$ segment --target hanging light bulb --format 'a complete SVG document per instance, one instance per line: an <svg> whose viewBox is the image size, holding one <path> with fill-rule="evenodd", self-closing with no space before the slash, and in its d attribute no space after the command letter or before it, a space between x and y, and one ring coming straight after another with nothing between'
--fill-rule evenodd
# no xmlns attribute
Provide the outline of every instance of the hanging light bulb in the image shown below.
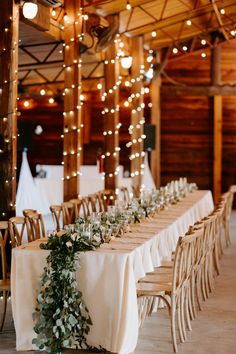
<svg viewBox="0 0 236 354"><path fill-rule="evenodd" d="M33 19L37 16L38 10L38 5L36 0L28 0L24 2L22 10L23 12L24 17L28 19Z"/></svg>
<svg viewBox="0 0 236 354"><path fill-rule="evenodd" d="M132 57L130 56L126 56L122 58L121 59L121 64L122 68L127 69L129 69L132 65Z"/></svg>
<svg viewBox="0 0 236 354"><path fill-rule="evenodd" d="M131 3L130 5L129 1L127 1L126 8L127 10L131 10L132 8Z"/></svg>

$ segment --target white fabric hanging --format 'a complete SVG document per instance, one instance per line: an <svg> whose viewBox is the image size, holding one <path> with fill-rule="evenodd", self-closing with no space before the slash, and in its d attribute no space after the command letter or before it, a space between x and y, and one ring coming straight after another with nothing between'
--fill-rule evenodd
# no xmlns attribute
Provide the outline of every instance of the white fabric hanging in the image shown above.
<svg viewBox="0 0 236 354"><path fill-rule="evenodd" d="M35 184L30 169L27 158L27 153L24 151L22 155L22 161L19 179L16 198L16 215L18 216L22 215L22 211L25 209L35 209L42 214L46 214L50 213L49 207L49 203L47 199L45 194L40 194L38 189Z"/></svg>
<svg viewBox="0 0 236 354"><path fill-rule="evenodd" d="M144 188L149 189L156 189L156 187L150 170L148 160L148 153L146 152L144 159L144 172L142 182Z"/></svg>

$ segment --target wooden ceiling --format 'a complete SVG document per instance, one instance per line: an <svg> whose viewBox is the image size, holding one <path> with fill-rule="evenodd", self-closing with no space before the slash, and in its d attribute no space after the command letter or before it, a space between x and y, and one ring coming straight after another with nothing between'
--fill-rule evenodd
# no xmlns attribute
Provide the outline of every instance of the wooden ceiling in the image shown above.
<svg viewBox="0 0 236 354"><path fill-rule="evenodd" d="M127 0L86 0L84 4L84 13L96 13L104 17L119 13L119 33L126 37L143 36L145 48L155 50L161 48L169 48L169 59L188 54L192 51L201 49L200 39L206 39L206 46L213 46L222 41L228 41L236 38L236 0L130 0L131 10L126 10ZM24 85L61 83L63 79L63 52L62 47L63 31L58 35L50 36L50 32L40 31L33 27L21 22L20 27L19 72L20 84ZM93 77L99 78L103 76L103 63L104 53L93 54L83 54L83 77L89 79ZM58 8L56 17L51 18L51 24L58 29L63 20L63 8ZM178 48L178 55L174 55L171 49L174 47ZM188 44L188 52L182 50L184 44Z"/></svg>
<svg viewBox="0 0 236 354"><path fill-rule="evenodd" d="M227 40L235 36L229 33L236 29L235 25L236 19L236 0L141 0L133 0L129 1L132 7L131 10L126 10L127 1L123 0L114 0L112 1L104 1L96 6L96 11L103 16L111 15L116 13L120 13L120 33L130 36L144 35L144 39L146 46L154 49L168 46L173 44L177 44L182 41L193 37L199 35L203 36L214 31L220 31ZM156 37L152 37L152 31L156 31Z"/></svg>

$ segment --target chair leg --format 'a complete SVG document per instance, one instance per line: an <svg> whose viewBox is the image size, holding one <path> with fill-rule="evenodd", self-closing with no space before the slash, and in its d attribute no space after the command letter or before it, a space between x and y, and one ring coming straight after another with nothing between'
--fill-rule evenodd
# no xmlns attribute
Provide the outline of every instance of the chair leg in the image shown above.
<svg viewBox="0 0 236 354"><path fill-rule="evenodd" d="M196 314L195 299L195 275L194 273L190 282L189 297L189 308L190 316L191 320L194 320L196 318Z"/></svg>
<svg viewBox="0 0 236 354"><path fill-rule="evenodd" d="M227 220L226 225L226 233L227 247L231 245L231 239L229 227L229 223Z"/></svg>
<svg viewBox="0 0 236 354"><path fill-rule="evenodd" d="M195 270L194 275L192 279L191 286L191 299L193 314L193 318L191 319L195 319L197 316L196 303L195 303L197 295L196 296L197 290L197 275Z"/></svg>
<svg viewBox="0 0 236 354"><path fill-rule="evenodd" d="M219 239L217 239L216 242L213 253L214 261L215 269L218 276L220 274L220 270L219 255L219 247L218 249L219 243Z"/></svg>
<svg viewBox="0 0 236 354"><path fill-rule="evenodd" d="M184 309L185 297L185 289L183 289L180 294L180 319L182 332L184 341L188 338L187 337L185 325Z"/></svg>
<svg viewBox="0 0 236 354"><path fill-rule="evenodd" d="M213 292L214 287L213 274L213 255L214 249L213 252L210 254L208 268L208 281L209 291L212 292Z"/></svg>
<svg viewBox="0 0 236 354"><path fill-rule="evenodd" d="M171 311L171 332L173 348L174 352L177 353L178 351L177 343L176 332L175 318L176 312L176 304L173 304L172 302Z"/></svg>
<svg viewBox="0 0 236 354"><path fill-rule="evenodd" d="M5 321L6 314L7 304L8 291L3 291L3 313L1 322L0 331L1 332L2 332Z"/></svg>
<svg viewBox="0 0 236 354"><path fill-rule="evenodd" d="M191 302L190 289L187 288L186 291L184 305L185 314L187 325L188 330L191 331L192 331L192 329L190 319L190 312L191 310L192 312L192 308L190 311L191 305Z"/></svg>
<svg viewBox="0 0 236 354"><path fill-rule="evenodd" d="M200 268L196 276L196 295L198 307L200 311L202 311L201 300L200 301L201 297L201 270Z"/></svg>
<svg viewBox="0 0 236 354"><path fill-rule="evenodd" d="M206 298L210 297L209 296L210 291L209 286L209 280L208 282L209 274L209 255L207 255L206 261L204 267L204 282L205 290Z"/></svg>

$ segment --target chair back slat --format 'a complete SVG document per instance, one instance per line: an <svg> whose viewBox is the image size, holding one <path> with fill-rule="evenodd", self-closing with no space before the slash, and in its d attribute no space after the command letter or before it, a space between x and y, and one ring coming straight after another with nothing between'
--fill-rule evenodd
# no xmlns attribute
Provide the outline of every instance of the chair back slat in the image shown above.
<svg viewBox="0 0 236 354"><path fill-rule="evenodd" d="M61 205L62 210L63 222L63 228L66 224L67 225L74 223L75 219L74 212L74 207L73 203L69 202L63 202Z"/></svg>
<svg viewBox="0 0 236 354"><path fill-rule="evenodd" d="M5 280L7 277L7 272L6 253L6 247L8 236L8 230L9 230L7 221L0 221L0 255L1 273L0 271L1 276L0 280Z"/></svg>
<svg viewBox="0 0 236 354"><path fill-rule="evenodd" d="M57 231L60 231L63 227L62 222L63 224L62 213L62 206L60 205L51 205L50 208L51 214Z"/></svg>
<svg viewBox="0 0 236 354"><path fill-rule="evenodd" d="M31 240L31 233L30 224L29 226L26 222L26 218L24 217L13 217L9 219L9 229L10 233L11 241L12 248L19 246L23 243L22 242L25 232L29 243Z"/></svg>
<svg viewBox="0 0 236 354"><path fill-rule="evenodd" d="M41 213L33 212L32 213L28 213L25 219L26 219L26 223L30 229L31 234L30 235L30 241L34 241L34 240L46 237L45 229L44 224L43 217Z"/></svg>

